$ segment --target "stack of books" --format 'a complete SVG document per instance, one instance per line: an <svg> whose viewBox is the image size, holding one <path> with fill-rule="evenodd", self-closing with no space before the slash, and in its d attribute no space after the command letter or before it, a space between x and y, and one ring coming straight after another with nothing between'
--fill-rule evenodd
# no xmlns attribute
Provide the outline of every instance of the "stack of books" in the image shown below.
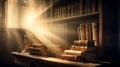
<svg viewBox="0 0 120 67"><path fill-rule="evenodd" d="M47 47L45 45L41 44L33 44L31 45L30 45L29 49L29 53L32 55L38 55L43 56L47 56Z"/></svg>
<svg viewBox="0 0 120 67"><path fill-rule="evenodd" d="M94 42L92 39L91 41L87 40L75 40L73 43L73 44L69 50L64 50L64 52L61 56L62 59L67 60L77 61L81 61L82 58L82 61L84 57L84 61L86 58L86 60L90 58L87 57L92 57L96 56L95 51L96 51L96 47L94 47Z"/></svg>

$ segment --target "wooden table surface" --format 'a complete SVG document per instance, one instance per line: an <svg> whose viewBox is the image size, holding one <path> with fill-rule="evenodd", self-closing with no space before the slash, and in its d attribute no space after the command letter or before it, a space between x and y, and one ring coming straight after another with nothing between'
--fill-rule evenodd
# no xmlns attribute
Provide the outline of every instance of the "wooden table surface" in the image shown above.
<svg viewBox="0 0 120 67"><path fill-rule="evenodd" d="M17 56L21 57L21 59L24 58L27 58L36 60L42 62L50 63L54 65L54 64L59 65L64 65L62 66L67 65L77 67L94 67L102 65L99 63L89 63L81 62L77 62L73 61L63 60L59 58L50 57L46 57L34 55L30 55L29 53L23 53L15 52L11 52L11 54L17 58L19 58ZM23 59L23 60L24 60L25 59ZM32 61L32 60L31 59L31 61Z"/></svg>

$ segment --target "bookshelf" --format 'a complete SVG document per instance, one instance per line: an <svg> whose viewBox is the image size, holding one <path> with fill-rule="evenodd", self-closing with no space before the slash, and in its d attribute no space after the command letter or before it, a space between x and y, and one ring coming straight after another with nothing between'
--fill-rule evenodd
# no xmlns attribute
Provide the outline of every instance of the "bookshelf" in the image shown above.
<svg viewBox="0 0 120 67"><path fill-rule="evenodd" d="M88 26L92 26L93 23L91 22L97 23L95 24L99 24L99 10L98 5L99 7L98 0L65 0L67 1L59 0L54 0L53 3L52 11L52 15L53 21L52 19L53 24L67 24L67 31L68 33L64 36L67 36L66 40L67 39L70 45L74 40L81 40L80 35L84 34L86 33L79 33L83 30L78 29L80 28L85 28L87 27L83 27L84 26L88 24L90 25ZM99 35L98 32L96 37L97 39L97 43L96 45L98 46ZM88 39L96 38L91 36L91 38ZM98 29L95 30L98 31L99 31L99 27ZM81 38L84 40L86 39ZM81 24L83 26L81 27ZM85 38L86 35L84 35ZM85 30L83 31L85 32ZM88 34L87 36L88 38ZM92 30L91 31L92 33ZM89 36L90 37L90 34Z"/></svg>
<svg viewBox="0 0 120 67"><path fill-rule="evenodd" d="M52 17L50 22L53 33L54 33L62 38L68 42L68 44L72 44L73 41L76 40L95 40L95 46L98 46L100 50L100 55L105 54L110 54L110 56L116 53L117 53L118 45L118 35L117 28L118 30L117 21L117 5L115 0L114 2L111 0L107 1L99 0L52 0L52 4L51 13L50 17ZM59 26L60 25L62 26Z"/></svg>

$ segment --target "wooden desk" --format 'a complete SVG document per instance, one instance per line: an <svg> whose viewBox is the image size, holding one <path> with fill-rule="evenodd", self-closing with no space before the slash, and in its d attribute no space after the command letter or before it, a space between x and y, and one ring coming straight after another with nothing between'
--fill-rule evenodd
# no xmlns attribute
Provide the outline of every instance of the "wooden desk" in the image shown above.
<svg viewBox="0 0 120 67"><path fill-rule="evenodd" d="M45 57L33 55L31 55L28 53L22 53L16 52L12 52L12 55L16 56L15 57L15 63L22 63L28 66L29 67L49 67L47 66L52 67L94 67L102 65L100 64L95 63L91 63L77 62L64 60L57 58L49 57Z"/></svg>

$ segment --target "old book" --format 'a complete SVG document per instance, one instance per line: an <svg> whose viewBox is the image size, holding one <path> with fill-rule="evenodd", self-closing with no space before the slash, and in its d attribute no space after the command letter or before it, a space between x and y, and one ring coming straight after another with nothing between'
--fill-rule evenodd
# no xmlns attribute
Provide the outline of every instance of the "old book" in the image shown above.
<svg viewBox="0 0 120 67"><path fill-rule="evenodd" d="M74 40L74 42L73 42L75 46L94 46L94 41L92 40Z"/></svg>
<svg viewBox="0 0 120 67"><path fill-rule="evenodd" d="M85 40L85 24L80 24L80 28L81 40Z"/></svg>
<svg viewBox="0 0 120 67"><path fill-rule="evenodd" d="M74 40L74 42L73 42L75 46L87 46L87 44L88 40Z"/></svg>
<svg viewBox="0 0 120 67"><path fill-rule="evenodd" d="M66 60L76 61L77 57L76 55L72 55L62 54L61 57L61 59Z"/></svg>
<svg viewBox="0 0 120 67"><path fill-rule="evenodd" d="M81 55L82 51L72 50L64 50L64 54L70 55L74 55L79 56Z"/></svg>
<svg viewBox="0 0 120 67"><path fill-rule="evenodd" d="M30 47L29 49L29 53L32 54L38 55L42 55L41 50L41 48L34 48Z"/></svg>
<svg viewBox="0 0 120 67"><path fill-rule="evenodd" d="M78 0L76 3L76 8L75 6L76 10L76 15L80 15L80 2Z"/></svg>
<svg viewBox="0 0 120 67"><path fill-rule="evenodd" d="M90 11L91 13L95 12L95 0L90 0Z"/></svg>
<svg viewBox="0 0 120 67"><path fill-rule="evenodd" d="M90 0L86 0L86 14L90 13Z"/></svg>
<svg viewBox="0 0 120 67"><path fill-rule="evenodd" d="M99 41L98 35L99 37L98 30L98 23L96 22L92 22L92 27L93 39L95 42L95 46L97 46Z"/></svg>
<svg viewBox="0 0 120 67"><path fill-rule="evenodd" d="M87 46L76 46L72 45L71 50L83 51L86 51L87 50Z"/></svg>
<svg viewBox="0 0 120 67"><path fill-rule="evenodd" d="M41 44L31 44L30 47L37 48L47 49L47 47L45 45Z"/></svg>
<svg viewBox="0 0 120 67"><path fill-rule="evenodd" d="M84 39L88 40L88 35L89 37L88 33L89 35L89 24L87 22L85 25L85 36L86 38Z"/></svg>
<svg viewBox="0 0 120 67"><path fill-rule="evenodd" d="M45 56L47 55L47 50L42 48L29 48L30 54L32 53L37 54L39 54Z"/></svg>
<svg viewBox="0 0 120 67"><path fill-rule="evenodd" d="M71 16L74 16L74 7L73 3L75 2L71 3Z"/></svg>
<svg viewBox="0 0 120 67"><path fill-rule="evenodd" d="M77 27L78 33L78 39L81 40L80 29L80 27Z"/></svg>
<svg viewBox="0 0 120 67"><path fill-rule="evenodd" d="M82 0L82 13L83 15L86 14L86 0Z"/></svg>
<svg viewBox="0 0 120 67"><path fill-rule="evenodd" d="M47 49L41 48L43 47L39 48L29 47L29 53L32 54L45 56L47 55Z"/></svg>
<svg viewBox="0 0 120 67"><path fill-rule="evenodd" d="M67 16L68 17L72 16L71 15L71 5L69 3L67 7L67 13L68 11Z"/></svg>
<svg viewBox="0 0 120 67"><path fill-rule="evenodd" d="M80 16L81 16L83 12L83 9L82 6L83 8L82 4L82 0L80 0Z"/></svg>
<svg viewBox="0 0 120 67"><path fill-rule="evenodd" d="M92 23L89 23L89 29L88 40L93 40L93 36L92 33L93 35L92 30Z"/></svg>
<svg viewBox="0 0 120 67"><path fill-rule="evenodd" d="M98 10L98 0L90 0L90 4L91 8L90 6L91 10L90 8L91 13L99 11Z"/></svg>

